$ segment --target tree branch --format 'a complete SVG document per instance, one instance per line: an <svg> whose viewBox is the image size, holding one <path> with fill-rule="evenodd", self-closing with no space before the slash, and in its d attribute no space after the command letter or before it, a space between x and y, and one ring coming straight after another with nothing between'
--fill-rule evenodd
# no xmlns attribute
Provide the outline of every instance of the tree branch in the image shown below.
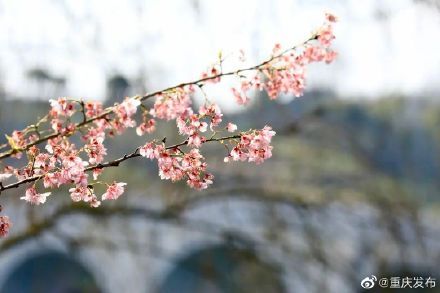
<svg viewBox="0 0 440 293"><path fill-rule="evenodd" d="M203 84L205 82L227 76L236 75L246 72L260 70L266 65L290 52L296 50L300 46L307 44L309 42L317 39L318 35L315 34L300 44L287 49L276 55L271 56L270 58L263 62L253 66L223 73L221 73L196 80L179 84L141 96L136 97L141 101L144 101L155 96L187 86ZM18 150L12 148L0 154L0 160L10 157L14 154L28 150L29 148L59 136L65 136L66 134L55 132L40 138L35 141L30 143ZM83 119L83 121L75 124L75 131L97 120L102 119L111 114L114 113L114 107L107 107L100 115L87 119ZM71 133L67 135L72 135Z"/></svg>
<svg viewBox="0 0 440 293"><path fill-rule="evenodd" d="M129 154L125 154L125 155L117 159L103 163L98 164L85 168L85 171L92 171L96 169L101 169L111 167L117 167L120 163L130 159L142 156L138 153L139 149L138 147L136 150ZM24 184L33 182L38 180L44 177L44 175L37 175L39 176L34 176L12 183L8 185L4 185L0 184L0 196L3 191L10 189L17 188ZM210 142L214 142L223 141L240 138L242 135L233 135L217 138L213 138L207 139L204 143ZM188 144L188 139L182 142L174 145L169 146L165 148L166 150L175 149Z"/></svg>

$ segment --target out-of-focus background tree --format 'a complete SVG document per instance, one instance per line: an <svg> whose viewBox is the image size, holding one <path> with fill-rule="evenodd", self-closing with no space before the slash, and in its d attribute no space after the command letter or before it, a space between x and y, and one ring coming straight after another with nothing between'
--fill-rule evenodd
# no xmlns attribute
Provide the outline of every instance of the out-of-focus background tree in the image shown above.
<svg viewBox="0 0 440 293"><path fill-rule="evenodd" d="M244 110L235 107L228 87L209 89L227 111L226 116L244 128L272 125L276 131L274 157L259 167L243 164L223 164L224 149L209 148L208 161L217 180L209 191L195 192L182 185L159 181L155 164L138 161L125 162L120 168L105 171L104 177L129 182L127 194L117 202L94 209L72 204L65 189L51 196L49 203L42 207L31 207L18 200L24 190L18 189L1 196L1 200L15 224L11 235L0 242L0 292L361 292L360 281L373 274L379 277L439 277L440 245L440 98L440 7L439 1L366 1L344 0L335 1L265 0L215 1L188 0L72 1L68 0L0 1L0 133L7 133L25 127L47 111L49 97L68 96L103 100L110 105L128 95L142 94L197 77L216 57L220 49L226 57L244 48L249 62L263 60L276 41L286 45L302 41L321 20L324 11L331 10L339 16L336 45L341 57L331 66L317 65L309 71L309 89L302 98L283 97L279 102L269 102L266 96L257 94L252 105ZM110 152L117 156L146 141L132 132L111 142ZM173 140L174 126L159 124L158 133Z"/></svg>

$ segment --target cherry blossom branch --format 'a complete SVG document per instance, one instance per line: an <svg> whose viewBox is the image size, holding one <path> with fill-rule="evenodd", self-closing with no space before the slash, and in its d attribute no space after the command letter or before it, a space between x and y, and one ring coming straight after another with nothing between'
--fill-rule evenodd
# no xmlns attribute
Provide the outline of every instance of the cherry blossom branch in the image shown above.
<svg viewBox="0 0 440 293"><path fill-rule="evenodd" d="M117 167L121 163L127 160L142 156L139 152L140 147L136 149L136 150L117 159L110 161L90 166L84 169L84 171L92 171L96 169L102 169L110 167ZM6 185L3 185L0 181L0 195L6 190L20 187L22 185L29 183L34 182L44 177L44 175L35 176L31 177ZM231 135L227 136L218 138L211 138L206 140L205 142L216 142L227 141L233 139L237 139L241 138L241 135ZM178 148L182 146L188 145L188 140L183 141L183 142L169 146L165 147L166 150L173 150Z"/></svg>
<svg viewBox="0 0 440 293"><path fill-rule="evenodd" d="M130 159L141 156L139 152L140 147L139 149L138 147L135 151L129 154L124 155L124 156L112 161L107 162L98 164L97 165L86 168L85 171L92 171L96 169L100 169L108 167L115 167L119 166L120 163L129 159ZM208 142L216 142L225 141L233 139L237 139L241 138L241 135L230 135L232 136L227 136L219 138L211 138L206 140L205 143ZM182 146L188 145L188 140L183 141L183 142L166 147L164 148L167 150L173 150L178 148Z"/></svg>
<svg viewBox="0 0 440 293"><path fill-rule="evenodd" d="M273 61L280 58L288 53L296 50L300 46L302 46L318 38L318 34L313 34L313 35L300 44L284 50L282 52L272 56L268 59L256 65L240 69L227 72L223 72L198 79L193 81L181 83L176 85L141 96L136 96L135 98L142 102L146 100L168 92L189 86L198 86L202 85L206 82L219 79L226 76L230 76L234 75L238 76L242 73L259 70ZM24 147L17 149L12 148L0 154L0 160L10 157L18 152L22 152L27 150L33 146L38 145L49 140L57 137L67 135L59 132L54 132L25 145ZM97 120L102 119L111 114L114 113L114 107L108 107L99 115L87 119L84 110L84 102L80 101L83 118L82 122L77 123L73 126L74 131L78 130L87 125ZM72 132L66 134L69 136L73 134ZM25 129L27 130L32 126L30 126Z"/></svg>
<svg viewBox="0 0 440 293"><path fill-rule="evenodd" d="M123 194L126 183L115 181L111 184L96 180L104 168L118 166L123 161L140 156L157 161L160 179L175 181L185 180L189 187L199 190L205 189L213 183L214 175L207 171L207 163L199 148L206 142L219 142L226 147L228 154L224 159L226 163L230 161L246 161L260 164L272 156L271 140L275 133L268 124L262 129L251 129L247 131L238 131L237 125L227 121L223 124L223 115L219 106L210 100L203 87L206 83L219 83L224 76L236 76L240 83L239 88L232 88L232 94L238 105L246 105L249 101L248 91L253 90L265 90L272 101L282 93L300 96L304 93L307 65L316 62L332 63L338 53L330 48L333 39L332 24L337 20L332 14L326 14L324 24L309 38L299 45L283 50L279 44L275 46L269 58L259 64L231 71L223 72L223 64L224 60L220 53L218 63L214 64L200 79L175 85L143 96L127 97L124 101L104 109L102 103L64 98L50 100L51 108L48 114L33 125L27 127L22 131L13 131L10 137L6 135L10 149L0 154L0 160L12 157L19 159L25 154L27 160L25 165L20 167L6 166L0 172L0 192L33 182L20 199L36 205L43 204L51 192L38 193L37 188L53 189L68 185L72 202L84 201L93 207L98 207L102 200L114 200ZM183 142L166 147L164 142L151 141L118 159L104 162L107 152L104 142L107 136L111 137L122 134L127 129L136 127L136 134L142 136L156 130L156 120L175 121L179 134L185 137ZM196 109L192 106L192 98L197 87L202 90L206 102ZM10 225L8 216L0 216L0 236L7 235ZM106 185L107 189L99 200L93 187L98 184ZM79 132L82 141L78 144L69 138ZM153 107L141 103L146 99L156 98ZM5 185L5 181L13 175L17 182ZM139 109L142 115L141 123L135 120ZM217 138L215 137L229 131L230 135ZM46 147L40 149L38 145L47 141ZM92 177L86 172L92 172ZM15 164L22 164L22 160Z"/></svg>

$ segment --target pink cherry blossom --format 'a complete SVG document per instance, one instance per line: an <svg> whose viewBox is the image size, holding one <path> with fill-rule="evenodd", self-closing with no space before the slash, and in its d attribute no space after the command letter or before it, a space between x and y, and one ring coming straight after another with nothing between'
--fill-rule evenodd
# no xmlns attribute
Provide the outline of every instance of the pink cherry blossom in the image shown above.
<svg viewBox="0 0 440 293"><path fill-rule="evenodd" d="M127 184L123 182L116 183L115 181L114 183L109 186L108 186L107 190L102 196L102 200L115 200L119 198L124 192L124 186Z"/></svg>
<svg viewBox="0 0 440 293"><path fill-rule="evenodd" d="M249 101L247 92L251 89L266 90L270 99L276 99L281 93L292 94L298 97L302 95L305 88L306 74L306 67L309 63L325 61L326 63L330 63L335 59L337 55L335 51L328 49L335 38L332 23L337 21L336 17L331 14L326 14L326 21L317 31L316 38L304 44L302 50L293 51L288 54L283 53L282 48L278 43L273 50L273 59L265 64L265 66L259 70L259 73L252 78L241 76L241 89L233 88L232 90L234 98L239 105L246 105Z"/></svg>
<svg viewBox="0 0 440 293"><path fill-rule="evenodd" d="M210 67L207 71L202 73L201 78L204 79L210 79L206 81L208 82L211 83L217 83L221 81L221 76L219 76L221 72L221 69L216 67L218 66L217 65L213 65L215 66Z"/></svg>
<svg viewBox="0 0 440 293"><path fill-rule="evenodd" d="M76 202L83 201L87 202L90 194L90 192L88 188L84 186L78 186L74 188L70 188L69 190L72 201Z"/></svg>
<svg viewBox="0 0 440 293"><path fill-rule="evenodd" d="M58 187L61 185L61 181L60 179L61 173L59 172L56 172L52 173L47 173L43 178L43 184L45 188L51 188Z"/></svg>
<svg viewBox="0 0 440 293"><path fill-rule="evenodd" d="M103 106L101 102L91 101L93 102L86 102L85 104L86 116L89 117L94 117L100 115L103 111Z"/></svg>
<svg viewBox="0 0 440 293"><path fill-rule="evenodd" d="M97 198L92 189L91 188L79 185L73 188L69 189L72 201L76 202L83 201L90 204L91 207L98 207L101 203Z"/></svg>
<svg viewBox="0 0 440 293"><path fill-rule="evenodd" d="M49 100L50 104L52 108L50 112L50 113L52 117L65 116L69 117L73 115L75 112L75 108L74 103L70 102L66 97L62 97L55 100L53 99Z"/></svg>
<svg viewBox="0 0 440 293"><path fill-rule="evenodd" d="M96 208L100 206L101 205L101 201L98 200L96 196L94 197L92 197L89 203L91 207Z"/></svg>
<svg viewBox="0 0 440 293"><path fill-rule="evenodd" d="M173 182L178 181L182 179L184 175L184 173L179 164L179 162L181 159L180 157L172 156L175 151L171 150L163 150L160 154L158 159L159 175L161 179L168 180L172 180Z"/></svg>
<svg viewBox="0 0 440 293"><path fill-rule="evenodd" d="M226 130L229 132L233 132L237 130L237 125L229 122L226 127Z"/></svg>
<svg viewBox="0 0 440 293"><path fill-rule="evenodd" d="M147 121L145 121L139 125L136 129L136 132L138 136L141 136L145 134L146 133L150 133L154 132L156 123L154 119L150 119Z"/></svg>
<svg viewBox="0 0 440 293"><path fill-rule="evenodd" d="M21 197L20 199L24 200L32 204L39 205L39 204L43 204L46 202L46 198L51 194L51 192L41 193L41 194L37 192L36 188L33 186L26 190L25 196Z"/></svg>
<svg viewBox="0 0 440 293"><path fill-rule="evenodd" d="M199 190L202 190L208 188L208 186L212 184L214 176L212 174L208 173L207 173L202 176L204 177L197 176L197 174L194 175L196 176L191 177L187 180L187 184L192 188Z"/></svg>
<svg viewBox="0 0 440 293"><path fill-rule="evenodd" d="M179 88L172 92L168 92L158 95L154 104L153 109L151 109L150 113L152 116L160 119L171 120L175 119L180 116L186 117L192 114L192 110L190 106L192 102L190 96L193 92L193 89L189 87Z"/></svg>
<svg viewBox="0 0 440 293"><path fill-rule="evenodd" d="M105 147L103 143L104 139L101 137L97 137L99 138L91 138L89 143L85 145L85 149L89 157L89 163L92 164L97 164L102 162L104 158L104 157L107 153L107 149Z"/></svg>
<svg viewBox="0 0 440 293"><path fill-rule="evenodd" d="M129 98L127 97L122 103L115 106L114 110L118 118L112 124L118 133L121 133L125 128L129 128L133 127L137 124L133 118L134 114L136 114L138 106L141 104L140 100L136 98Z"/></svg>
<svg viewBox="0 0 440 293"><path fill-rule="evenodd" d="M206 173L206 162L204 162L204 158L200 153L199 149L195 148L191 149L189 152L182 155L180 149L172 149L166 150L158 144L155 148L152 143L148 143L144 148L144 150L141 155L148 157L158 159L159 175L161 179L175 181L186 179L187 184L191 187L197 189L204 189L208 187L208 185L212 184L213 175L209 173ZM159 152L158 156L153 154Z"/></svg>
<svg viewBox="0 0 440 293"><path fill-rule="evenodd" d="M59 180L61 184L72 183L78 184L87 185L88 174L85 173L85 167L89 164L84 161L73 153L73 154L63 157L62 164L60 180Z"/></svg>
<svg viewBox="0 0 440 293"><path fill-rule="evenodd" d="M322 26L318 32L318 40L321 44L321 45L325 47L329 47L331 44L331 43L335 37L333 33L333 27L329 24Z"/></svg>
<svg viewBox="0 0 440 293"><path fill-rule="evenodd" d="M83 141L88 141L92 139L99 139L103 141L105 140L106 135L105 131L107 128L111 128L111 125L107 124L104 119L99 119L95 120L96 127L91 127L89 128L87 133L82 136Z"/></svg>
<svg viewBox="0 0 440 293"><path fill-rule="evenodd" d="M217 104L213 103L208 103L210 104L205 104L200 107L199 110L199 115L201 115L201 118L205 117L209 117L210 119L210 129L213 130L213 128L218 126L222 121L223 114L222 113L220 108Z"/></svg>
<svg viewBox="0 0 440 293"><path fill-rule="evenodd" d="M34 175L42 175L48 172L54 168L53 159L52 161L48 160L50 159L50 155L46 153L42 153L35 156L34 161L33 172L34 170Z"/></svg>
<svg viewBox="0 0 440 293"><path fill-rule="evenodd" d="M147 158L152 159L160 157L158 151L156 151L156 146L151 142L150 142L141 147L139 150L140 155Z"/></svg>
<svg viewBox="0 0 440 293"><path fill-rule="evenodd" d="M272 137L276 134L275 133L270 126L265 126L263 129L250 132L250 133L242 135L239 143L235 145L224 161L229 162L230 160L239 161L243 161L247 160L250 162L255 162L256 164L260 164L272 156L272 151L273 147L270 145Z"/></svg>
<svg viewBox="0 0 440 293"><path fill-rule="evenodd" d="M206 139L205 137L200 135L196 132L192 134L188 137L188 146L193 146L198 148L199 147L203 144Z"/></svg>

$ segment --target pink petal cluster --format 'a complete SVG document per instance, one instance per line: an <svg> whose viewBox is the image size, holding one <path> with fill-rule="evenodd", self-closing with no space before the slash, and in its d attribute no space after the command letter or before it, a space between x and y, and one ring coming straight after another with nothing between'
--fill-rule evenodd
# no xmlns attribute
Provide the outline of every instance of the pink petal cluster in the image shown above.
<svg viewBox="0 0 440 293"><path fill-rule="evenodd" d="M191 87L185 87L183 88L179 88L172 92L167 92L158 95L154 104L153 109L150 110L150 114L154 117L161 119L170 120L176 119L178 117L191 115L192 111L190 107L192 102L190 96L195 90Z"/></svg>
<svg viewBox="0 0 440 293"><path fill-rule="evenodd" d="M75 107L74 103L70 101L65 97L62 97L55 100L53 99L49 100L51 107L50 115L53 117L63 116L68 117L72 116L75 112Z"/></svg>
<svg viewBox="0 0 440 293"><path fill-rule="evenodd" d="M107 190L102 196L102 200L115 200L119 198L124 192L124 186L127 184L122 182L117 183L115 182L108 186Z"/></svg>
<svg viewBox="0 0 440 293"><path fill-rule="evenodd" d="M43 155L41 156L41 160L39 164L43 167L44 174L43 179L44 188L49 188L58 187L64 184L78 184L86 187L88 183L88 176L85 172L85 168L88 164L88 162L84 161L79 155L75 145L64 139L55 138L48 141L46 149L51 156ZM99 160L99 157L95 157L94 160ZM92 151L97 151L96 149L92 149Z"/></svg>
<svg viewBox="0 0 440 293"><path fill-rule="evenodd" d="M200 147L201 145L206 139L206 138L200 134L207 131L208 124L201 119L201 115L193 114L187 119L181 117L177 118L177 124L180 134L188 135L188 145L196 147Z"/></svg>
<svg viewBox="0 0 440 293"><path fill-rule="evenodd" d="M256 164L260 164L272 156L272 151L273 147L270 145L272 137L276 134L270 126L266 126L260 130L256 130L246 134L241 134L240 142L236 145L234 147L229 154L224 160L225 162L229 162L231 159L235 161L244 161L255 162Z"/></svg>
<svg viewBox="0 0 440 293"><path fill-rule="evenodd" d="M152 142L149 142L142 146L139 151L140 155L144 157L152 160L153 159L158 158L160 154L163 150L163 146L161 144L160 147Z"/></svg>
<svg viewBox="0 0 440 293"><path fill-rule="evenodd" d="M54 99L50 100L51 109L49 112L50 124L55 133L66 134L75 132L75 124L70 121L70 117L71 117L75 114L77 110L75 106L75 102L71 101L67 97L62 97L55 100Z"/></svg>
<svg viewBox="0 0 440 293"><path fill-rule="evenodd" d="M70 183L78 184L87 185L87 179L88 175L83 171L88 164L84 161L78 156L74 153L71 155L67 155L62 158L62 167L59 172L60 176L59 180L59 184L63 184Z"/></svg>
<svg viewBox="0 0 440 293"><path fill-rule="evenodd" d="M242 80L240 89L232 88L233 95L238 105L246 105L250 100L247 93L250 89L264 90L267 92L270 99L276 99L281 93L288 94L292 94L297 97L301 96L305 90L306 70L307 65L314 62L322 62L331 63L337 57L337 53L329 47L335 38L333 31L333 23L337 20L335 16L331 14L326 14L326 21L317 31L315 39L308 41L298 52L283 53L280 45L276 44L273 50L274 55L271 61L266 63L260 70L259 74L250 79L242 76Z"/></svg>
<svg viewBox="0 0 440 293"><path fill-rule="evenodd" d="M229 132L235 132L237 129L237 125L229 122L226 127L226 130Z"/></svg>
<svg viewBox="0 0 440 293"><path fill-rule="evenodd" d="M193 114L188 117L182 115L176 119L178 129L180 134L188 136L188 146L199 147L206 141L206 137L200 134L207 131L209 122L209 127L211 131L221 123L223 114L222 114L220 109L215 103L211 103L200 106L198 114Z"/></svg>
<svg viewBox="0 0 440 293"><path fill-rule="evenodd" d="M197 148L191 149L188 153L184 153L179 149L165 149L164 144L154 144L153 142L149 142L139 149L141 156L151 159L158 159L159 176L164 180L179 181L185 179L188 185L193 188L198 190L205 189L214 182L211 180L215 177L206 171L207 164L206 163L203 156Z"/></svg>
<svg viewBox="0 0 440 293"><path fill-rule="evenodd" d="M92 137L88 143L84 147L89 157L89 163L92 164L97 164L102 162L104 158L104 157L107 153L107 150L103 144L104 138L100 137L94 138L96 137Z"/></svg>
<svg viewBox="0 0 440 293"><path fill-rule="evenodd" d="M325 17L326 21L323 26L319 29L317 34L318 40L321 44L323 46L327 48L331 45L331 43L335 38L334 34L333 33L333 29L332 24L336 22L337 22L337 17L332 14L326 12Z"/></svg>
<svg viewBox="0 0 440 293"><path fill-rule="evenodd" d="M151 133L155 131L156 126L156 122L154 119L150 119L148 120L144 119L144 121L136 128L136 132L138 136L141 136L145 134L146 133Z"/></svg>
<svg viewBox="0 0 440 293"><path fill-rule="evenodd" d="M94 117L100 115L103 111L103 106L101 102L91 101L85 103L85 113L87 117Z"/></svg>
<svg viewBox="0 0 440 293"><path fill-rule="evenodd" d="M121 104L117 104L114 108L114 112L116 113L117 117L114 122L113 125L117 133L122 133L126 128L130 128L136 126L136 122L133 118L137 111L138 107L141 103L139 99L135 97L131 98L127 97Z"/></svg>
<svg viewBox="0 0 440 293"><path fill-rule="evenodd" d="M7 236L12 225L12 224L8 216L0 216L0 237L4 237Z"/></svg>
<svg viewBox="0 0 440 293"><path fill-rule="evenodd" d="M209 118L210 125L210 129L212 130L219 125L222 121L223 114L222 113L220 108L217 104L213 103L208 103L210 104L205 104L200 107L199 110L199 115L201 115L201 118Z"/></svg>
<svg viewBox="0 0 440 293"><path fill-rule="evenodd" d="M91 207L99 207L101 203L97 198L93 191L90 187L78 185L78 186L69 189L70 194L72 201L76 202L83 201L90 204Z"/></svg>
<svg viewBox="0 0 440 293"><path fill-rule="evenodd" d="M50 192L42 193L38 193L34 185L26 190L25 196L21 197L20 199L24 200L32 204L36 205L43 204L46 202L46 198L52 193Z"/></svg>
<svg viewBox="0 0 440 293"><path fill-rule="evenodd" d="M202 73L201 78L203 79L207 79L207 82L214 83L219 83L221 80L221 76L218 76L221 74L221 70L218 65L214 65L207 70L207 71Z"/></svg>

